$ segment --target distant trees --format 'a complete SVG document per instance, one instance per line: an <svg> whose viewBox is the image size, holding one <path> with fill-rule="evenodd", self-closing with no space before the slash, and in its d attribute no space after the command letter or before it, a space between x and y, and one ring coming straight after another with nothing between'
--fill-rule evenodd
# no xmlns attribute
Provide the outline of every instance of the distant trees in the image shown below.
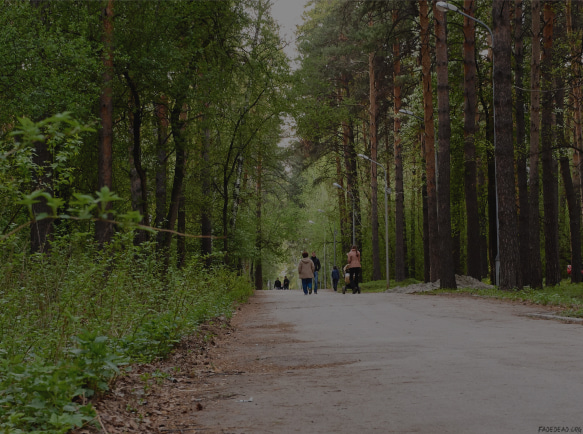
<svg viewBox="0 0 583 434"><path fill-rule="evenodd" d="M12 199L0 213L0 224L5 234L27 218L26 208L16 205L18 198L40 188L63 200L59 212L66 214L73 193L92 193L106 186L123 200L108 203L113 215L132 210L141 213L141 224L164 230L153 237L163 258L180 262L192 254L213 254L225 261L227 248L230 263L248 273L264 254L282 256L277 241L288 238L288 231L271 233L272 240L256 250L255 238L257 219L254 197L264 197L261 206L270 207L274 197L281 201L295 200L291 177L282 168L286 150L278 148L281 114L287 110L285 94L289 81L288 65L266 0L245 0L234 2L120 2L105 0L97 2L11 2L0 10L0 58L0 86L7 103L0 106L3 163L0 184ZM81 123L94 126L94 131L82 130L66 155L40 136L35 150L27 151L26 159L15 160L14 142L9 135L20 116L37 121L66 110ZM44 251L53 223L49 218L33 223L29 241L32 251ZM108 221L98 220L91 232L100 243L109 243L121 228ZM59 234L80 230L83 223L60 221ZM259 154L263 161L262 192L254 188ZM151 239L147 231L136 230L134 243L143 243ZM40 217L48 211L43 198L32 209ZM276 223L268 212L261 217L263 229ZM21 168L28 167L27 180L10 184L12 177L22 177ZM55 182L61 168L67 175L66 182ZM236 220L222 210L238 209ZM267 266L277 259L267 259Z"/></svg>
<svg viewBox="0 0 583 434"><path fill-rule="evenodd" d="M580 47L572 43L580 33L581 7L573 2L544 1L544 19L539 0L526 3L501 0L485 3L465 0L460 11L492 26L493 41L487 28L450 10L447 20L463 28L463 32L455 31L453 24L447 37L434 1L350 2L338 1L315 1L300 36L301 69L295 73L298 79L296 107L303 152L331 168L329 185L355 178L350 165L339 171L334 157L336 139L351 137L352 147L391 167L392 201L391 214L394 278L399 281L408 276L424 277L415 254L429 255L429 280L442 279L442 287L455 287L455 268L475 277L496 279L496 263L499 258L500 287L508 290L521 288L523 284L542 287L541 252L545 253L546 285L557 284L568 262L577 262L581 234L573 208L580 205L567 175L575 172L574 185L582 186L580 171L580 78ZM382 245L376 238L377 174L366 167L359 176L365 183L358 192L366 198L362 214L370 213L370 222L357 222L357 227L370 235L370 242L363 237L367 277L377 279L377 257L382 261ZM415 192L427 188L427 210L420 222ZM434 103L438 102L440 117L438 124L439 146L438 159L434 159ZM350 197L339 196L337 210L348 213ZM559 201L558 160L567 198ZM423 162L425 187L415 175L419 160ZM558 226L568 218L571 223L567 239ZM546 246L541 250L539 222L542 218ZM524 63L530 63L530 83L525 84ZM539 154L542 161L543 205L540 192ZM552 32L554 23L567 30L559 37ZM433 41L429 31L432 19L437 26ZM422 146L417 145L419 126L423 129ZM574 161L563 150L574 146ZM561 88L572 89L571 95L556 93ZM340 216L341 225L350 221L345 215ZM486 241L491 255L486 259ZM343 230L344 239L350 236L349 231ZM447 56L453 59L447 70ZM572 128L560 127L571 121ZM566 33L571 37L567 50ZM541 56L539 36L544 46ZM450 205L456 214L448 215ZM542 72L542 90L538 80Z"/></svg>

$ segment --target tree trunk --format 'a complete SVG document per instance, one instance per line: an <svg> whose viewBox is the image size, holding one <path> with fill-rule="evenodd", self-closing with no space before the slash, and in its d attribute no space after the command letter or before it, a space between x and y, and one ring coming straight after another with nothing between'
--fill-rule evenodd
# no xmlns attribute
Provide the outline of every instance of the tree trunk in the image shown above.
<svg viewBox="0 0 583 434"><path fill-rule="evenodd" d="M465 16L464 21L464 102L464 152L465 156L464 167L464 179L466 208L467 274L481 281L480 258L480 233L477 192L476 188L477 174L477 168L475 144L477 102L476 89L475 37L475 22ZM464 0L464 12L473 17L475 8L475 0Z"/></svg>
<svg viewBox="0 0 583 434"><path fill-rule="evenodd" d="M427 0L419 0L421 36L421 54L423 91L425 150L424 154L427 186L427 203L428 235L430 270L430 280L434 283L439 277L439 260L440 254L439 247L437 215L436 160L435 137L433 113L433 99L431 69L431 56L429 11Z"/></svg>
<svg viewBox="0 0 583 434"><path fill-rule="evenodd" d="M447 40L447 27L446 14L434 7L436 43L436 62L438 95L439 149L438 172L439 185L438 196L438 218L440 253L440 289L457 288L452 251L450 199L450 138L451 132L449 98Z"/></svg>
<svg viewBox="0 0 583 434"><path fill-rule="evenodd" d="M184 131L186 123L186 110L181 101L177 101L174 106L171 112L171 117L172 135L175 147L175 166L174 177L167 217L166 218L166 229L174 230L178 214L179 202L182 195L182 190L185 173L186 139L184 135ZM165 233L164 246L165 251L169 251L172 243L172 233Z"/></svg>
<svg viewBox="0 0 583 434"><path fill-rule="evenodd" d="M531 4L532 12L532 33L531 78L530 85L531 91L530 127L529 189L529 264L530 284L531 288L543 288L541 255L540 251L540 242L539 183L540 122L540 19L541 5L540 0L532 0Z"/></svg>
<svg viewBox="0 0 583 434"><path fill-rule="evenodd" d="M156 184L156 205L155 228L165 228L166 206L167 190L166 186L167 180L167 143L169 138L168 129L169 125L168 112L168 101L165 96L161 96L160 101L155 104L155 112L158 132L156 148L157 165L155 178ZM164 232L157 232L156 239L157 249L161 249L163 245L165 236Z"/></svg>
<svg viewBox="0 0 583 434"><path fill-rule="evenodd" d="M108 187L112 191L113 129L113 79L114 75L113 56L114 27L113 26L113 0L106 0L102 13L103 34L102 37L103 49L102 62L104 68L102 78L102 91L100 97L100 112L99 147L98 172L98 188ZM114 229L112 224L102 221L97 221L95 225L95 239L101 245L110 242L113 236ZM112 208L112 203L108 202L105 209L108 210Z"/></svg>
<svg viewBox="0 0 583 434"><path fill-rule="evenodd" d="M583 139L581 104L583 97L582 87L579 83L575 83L569 97L573 113L573 136L575 149L573 151L573 161L574 165L573 180L579 198L583 197L583 176L581 176L583 169L582 159ZM579 26L573 26L573 17L576 12L573 11L573 0L568 0L566 17L568 38L570 43L571 51L571 58L577 58L579 55L578 43L581 37L581 31ZM572 77L579 78L582 70L580 62L571 62ZM575 6L577 9L577 2Z"/></svg>
<svg viewBox="0 0 583 434"><path fill-rule="evenodd" d="M186 221L185 202L184 195L181 195L179 200L177 222L177 232L184 234L186 231ZM177 235L177 268L181 269L185 261L186 255L186 241L185 237L181 235Z"/></svg>
<svg viewBox="0 0 583 434"><path fill-rule="evenodd" d="M255 245L256 249L255 272L255 290L263 290L262 257L262 213L263 193L262 186L262 160L261 149L259 152L257 166L257 193L256 200L256 240Z"/></svg>
<svg viewBox="0 0 583 434"><path fill-rule="evenodd" d="M401 125L401 120L399 114L402 105L401 96L401 87L399 83L401 71L400 56L400 44L397 37L393 44L393 76L394 118L394 144L395 184L395 281L400 282L406 278L405 265L405 219L404 198L403 167L402 146L400 133ZM398 11L393 11L393 22L398 22Z"/></svg>
<svg viewBox="0 0 583 434"><path fill-rule="evenodd" d="M382 279L380 263L379 235L378 212L378 183L377 179L378 169L376 164L371 163L371 214L372 236L372 255L373 269L372 278L374 281ZM375 75L375 53L369 53L369 77L370 99L370 155L372 160L377 161L377 151L378 147L377 138L377 117L378 113L377 98L377 93Z"/></svg>
<svg viewBox="0 0 583 434"><path fill-rule="evenodd" d="M571 283L580 283L582 279L580 271L582 266L581 261L581 206L578 191L573 184L569 159L567 155L567 145L564 132L564 118L563 114L564 106L564 89L565 85L564 80L557 80L555 84L556 94L556 104L557 108L556 115L558 147L561 154L560 161L560 167L568 206L570 229L571 259L572 272L571 273Z"/></svg>
<svg viewBox="0 0 583 434"><path fill-rule="evenodd" d="M524 87L524 68L523 29L522 25L523 15L523 7L522 0L516 0L514 12L514 38L516 105L515 107L516 127L517 163L516 164L519 201L518 219L519 229L519 239L522 279L523 285L530 285L529 259L529 209L528 186L527 159L528 157L525 140L525 93L518 88Z"/></svg>
<svg viewBox="0 0 583 434"><path fill-rule="evenodd" d="M201 256L207 256L212 254L212 210L211 206L212 202L211 185L210 162L209 153L210 155L211 144L210 129L205 126L203 133L203 140L202 153L201 157L202 161L201 175L202 179L202 196L203 200L201 214L201 234L206 238L202 238L201 245ZM205 261L208 268L211 264L210 257Z"/></svg>
<svg viewBox="0 0 583 434"><path fill-rule="evenodd" d="M546 285L554 286L560 283L559 248L558 234L557 229L559 224L558 211L558 180L555 174L555 160L553 154L553 115L554 109L552 88L553 88L552 72L553 33L555 16L552 2L546 1L544 7L543 52L541 63L541 72L544 92L542 98L542 125L541 129L542 141L542 148L541 152L544 208L545 262L545 277Z"/></svg>
<svg viewBox="0 0 583 434"><path fill-rule="evenodd" d="M149 226L147 191L147 177L141 161L141 141L142 109L139 94L127 71L124 75L128 84L132 98L130 105L131 109L129 123L130 121L130 133L132 137L129 160L130 170L130 188L132 207L133 210L139 212L142 217L141 224ZM148 232L144 230L136 230L134 238L134 244L139 245L149 240L149 236Z"/></svg>
<svg viewBox="0 0 583 434"><path fill-rule="evenodd" d="M517 212L515 192L514 152L513 141L512 104L511 69L511 42L510 9L513 1L507 0L494 0L493 5L494 61L495 71L494 75L495 91L494 97L495 119L495 148L496 178L498 201L498 223L500 267L499 288L503 290L522 289L522 274L520 268L520 251L517 236Z"/></svg>
<svg viewBox="0 0 583 434"><path fill-rule="evenodd" d="M347 252L351 249L347 240L349 237L348 233L349 221L346 199L343 189L338 189L337 193L338 197L340 220L340 236L342 252ZM339 149L338 142L335 143L336 149L336 176L338 180L338 184L344 189L345 188L343 180L344 179L344 175L342 171L341 156L341 150ZM339 268L343 268L341 263Z"/></svg>

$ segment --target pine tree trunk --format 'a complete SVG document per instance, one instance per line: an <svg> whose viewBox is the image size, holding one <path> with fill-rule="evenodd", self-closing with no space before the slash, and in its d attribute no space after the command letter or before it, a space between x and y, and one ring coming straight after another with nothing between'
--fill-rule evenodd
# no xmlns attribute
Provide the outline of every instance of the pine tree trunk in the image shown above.
<svg viewBox="0 0 583 434"><path fill-rule="evenodd" d="M103 47L103 55L102 59L103 67L102 84L103 88L100 97L99 157L98 162L98 188L108 187L111 191L112 187L113 161L113 80L114 76L113 55L114 28L113 25L113 0L106 0L102 13L103 34L102 39ZM114 229L112 224L104 221L97 221L95 225L95 239L101 245L110 242L113 236ZM110 201L105 208L107 211L113 207Z"/></svg>
<svg viewBox="0 0 583 434"><path fill-rule="evenodd" d="M422 74L424 115L425 153L424 151L427 190L427 205L428 209L427 213L428 225L428 242L430 269L430 281L435 282L439 277L439 260L440 256L438 236L437 211L436 165L435 133L434 129L433 108L433 99L431 69L431 56L429 11L427 0L419 0L421 36L421 52Z"/></svg>
<svg viewBox="0 0 583 434"><path fill-rule="evenodd" d="M378 183L377 179L378 169L376 164L371 163L371 214L372 236L372 256L373 268L372 279L376 281L382 279L380 263L379 236L378 211ZM378 147L377 138L377 117L378 113L377 98L377 93L375 75L375 53L369 53L369 71L370 105L370 155L372 160L377 161L377 151Z"/></svg>
<svg viewBox="0 0 583 434"><path fill-rule="evenodd" d="M493 0L494 65L495 71L494 75L495 91L494 97L496 146L495 144L496 178L498 201L498 227L499 239L500 279L499 288L505 290L522 289L522 278L519 245L517 235L517 208L516 204L513 135L512 110L511 61L511 38L510 15L511 0Z"/></svg>
<svg viewBox="0 0 583 434"><path fill-rule="evenodd" d="M581 103L583 96L582 86L577 82L573 87L572 91L569 95L570 104L573 112L573 136L575 149L573 151L573 162L574 166L573 177L573 182L579 198L583 197L583 176L581 176L583 169L583 160L582 156L583 142ZM578 43L581 37L581 31L579 26L573 26L574 17L577 11L573 10L575 5L576 10L580 8L579 2L574 4L572 0L568 0L566 17L568 38L570 43L572 58L577 58L579 51ZM581 77L582 68L580 62L571 62L572 76L576 78Z"/></svg>
<svg viewBox="0 0 583 434"><path fill-rule="evenodd" d="M553 35L555 16L552 2L546 1L544 7L543 50L541 65L541 73L544 92L542 98L542 124L541 128L542 142L541 152L544 208L545 264L545 277L546 285L553 286L560 283L559 249L558 234L557 229L559 224L558 211L559 207L558 200L558 181L555 169L556 162L553 155L553 114L554 108L552 87L553 89L552 70Z"/></svg>
<svg viewBox="0 0 583 434"><path fill-rule="evenodd" d="M450 196L450 137L451 133L450 118L448 73L447 30L446 14L434 7L436 46L436 59L439 133L438 135L439 147L438 172L439 185L438 194L438 217L440 253L440 289L457 288L452 250Z"/></svg>
<svg viewBox="0 0 583 434"><path fill-rule="evenodd" d="M539 197L540 191L539 182L540 121L540 34L541 4L540 0L531 0L532 13L532 23L531 27L533 36L532 41L531 68L530 95L531 101L530 108L530 124L529 195L529 264L530 284L531 288L543 288L540 246L540 217L539 208L540 204Z"/></svg>
<svg viewBox="0 0 583 434"><path fill-rule="evenodd" d="M401 96L400 76L401 72L399 39L397 37L393 45L393 87L394 109L394 144L395 184L395 281L400 282L406 278L405 265L405 260L406 256L405 249L405 220L404 197L403 168L403 164L402 147L400 131L401 127L401 120L399 114L402 105ZM398 11L393 11L393 22L397 22L398 18Z"/></svg>
<svg viewBox="0 0 583 434"><path fill-rule="evenodd" d="M580 211L581 207L578 189L574 188L571 172L570 162L567 153L567 144L564 132L564 118L563 114L565 93L564 89L565 84L563 79L555 81L557 112L556 110L558 148L561 154L560 161L560 167L568 206L570 234L571 254L571 263L572 267L571 278L571 283L580 283L582 279L581 271L581 215Z"/></svg>
<svg viewBox="0 0 583 434"><path fill-rule="evenodd" d="M514 37L515 71L516 104L515 108L517 160L516 164L519 200L519 214L518 218L521 267L523 285L530 285L529 258L529 208L527 161L528 156L526 147L525 138L526 133L525 126L525 93L519 89L524 87L524 68L523 29L522 25L523 15L523 7L522 0L516 0L514 11Z"/></svg>
<svg viewBox="0 0 583 434"><path fill-rule="evenodd" d="M476 89L475 40L475 22L465 16L464 21L464 94L465 98L464 111L464 180L467 224L466 231L467 274L479 280L481 279L480 260L480 231L477 193L476 189L477 173L477 168L475 144L477 102ZM464 10L467 15L474 16L475 4L474 0L464 0Z"/></svg>

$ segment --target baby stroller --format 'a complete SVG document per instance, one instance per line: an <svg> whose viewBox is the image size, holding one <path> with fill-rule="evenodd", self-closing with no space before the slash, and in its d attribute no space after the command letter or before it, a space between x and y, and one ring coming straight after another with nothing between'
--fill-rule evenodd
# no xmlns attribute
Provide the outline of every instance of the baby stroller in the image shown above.
<svg viewBox="0 0 583 434"><path fill-rule="evenodd" d="M343 267L345 284L342 288L342 293L345 294L347 289L352 289L352 293L354 294L356 293L360 293L360 288L356 289L352 288L352 286L350 280L349 266L348 264Z"/></svg>

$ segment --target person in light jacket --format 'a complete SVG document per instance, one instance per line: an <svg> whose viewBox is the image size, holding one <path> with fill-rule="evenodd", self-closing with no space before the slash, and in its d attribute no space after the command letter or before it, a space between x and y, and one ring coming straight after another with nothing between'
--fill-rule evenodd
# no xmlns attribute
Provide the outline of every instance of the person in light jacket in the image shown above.
<svg viewBox="0 0 583 434"><path fill-rule="evenodd" d="M350 283L352 290L353 294L361 292L359 287L359 283L361 275L361 256L358 250L356 245L353 245L350 252L346 255L348 256L347 260L349 269L350 279Z"/></svg>
<svg viewBox="0 0 583 434"><path fill-rule="evenodd" d="M308 252L304 251L302 254L302 258L299 263L298 268L299 277L302 279L302 287L305 295L312 294L312 280L314 276L315 267L313 262L308 256Z"/></svg>

